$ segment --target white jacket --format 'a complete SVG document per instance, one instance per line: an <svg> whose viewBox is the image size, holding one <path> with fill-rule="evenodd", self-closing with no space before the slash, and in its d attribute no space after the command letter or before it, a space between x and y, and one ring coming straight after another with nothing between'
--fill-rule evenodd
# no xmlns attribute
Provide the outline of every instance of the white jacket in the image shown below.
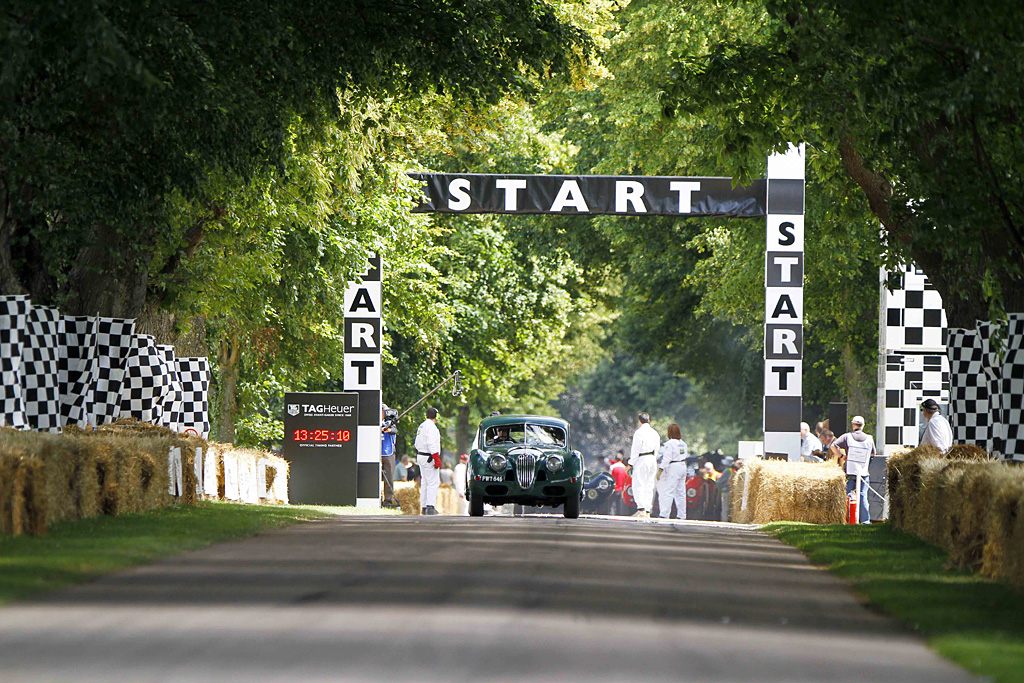
<svg viewBox="0 0 1024 683"><path fill-rule="evenodd" d="M434 421L426 418L419 426L417 432L414 444L415 449L418 453L428 453L426 454L440 453L441 448L440 443L440 433Z"/></svg>
<svg viewBox="0 0 1024 683"><path fill-rule="evenodd" d="M659 452L660 442L660 438L658 434L649 423L643 423L635 432L633 438L630 456L627 464L634 465L641 454L649 453L656 454Z"/></svg>

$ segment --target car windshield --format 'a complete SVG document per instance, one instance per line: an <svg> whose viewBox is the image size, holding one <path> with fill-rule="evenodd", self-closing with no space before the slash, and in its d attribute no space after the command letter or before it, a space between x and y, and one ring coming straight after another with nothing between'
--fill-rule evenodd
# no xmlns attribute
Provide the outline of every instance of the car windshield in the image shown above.
<svg viewBox="0 0 1024 683"><path fill-rule="evenodd" d="M547 425L518 423L518 424L497 425L487 428L484 435L484 443L485 447L516 444L535 445L555 445L564 448L566 441L565 432L561 427Z"/></svg>

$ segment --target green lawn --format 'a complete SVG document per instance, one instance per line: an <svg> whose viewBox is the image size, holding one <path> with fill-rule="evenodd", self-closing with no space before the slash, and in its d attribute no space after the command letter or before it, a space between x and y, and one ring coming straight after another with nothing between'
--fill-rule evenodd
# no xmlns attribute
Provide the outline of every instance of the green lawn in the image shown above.
<svg viewBox="0 0 1024 683"><path fill-rule="evenodd" d="M397 514L391 511L319 506L261 506L226 503L202 503L196 506L174 507L140 514L102 517L55 524L44 538L0 536L0 604L38 592L80 582L123 567L143 563L157 558L223 541L244 537L299 522L338 514Z"/></svg>
<svg viewBox="0 0 1024 683"><path fill-rule="evenodd" d="M895 530L889 524L861 525L813 525L794 523L777 523L764 526L763 530L804 551L811 561L847 579L868 602L920 632L939 653L970 670L998 681L1021 681L1024 677L1024 591L970 574L945 570L946 552L911 535Z"/></svg>

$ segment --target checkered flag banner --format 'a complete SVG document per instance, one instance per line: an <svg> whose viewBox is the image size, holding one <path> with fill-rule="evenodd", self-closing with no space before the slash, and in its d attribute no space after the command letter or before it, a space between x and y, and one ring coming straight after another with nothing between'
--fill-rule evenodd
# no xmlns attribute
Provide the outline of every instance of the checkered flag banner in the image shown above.
<svg viewBox="0 0 1024 683"><path fill-rule="evenodd" d="M1008 314L1008 327L1006 345L1006 354L1003 361L1001 395L1002 399L1004 451L1005 458L1024 462L1024 313Z"/></svg>
<svg viewBox="0 0 1024 683"><path fill-rule="evenodd" d="M120 416L125 417L134 417L140 421L155 424L160 424L165 396L171 384L164 353L157 345L153 337L148 335L135 335L133 347L128 356L124 381L121 388L121 399Z"/></svg>
<svg viewBox="0 0 1024 683"><path fill-rule="evenodd" d="M1001 456L1005 451L1005 428L1003 412L1002 380L1003 362L993 342L997 327L988 322L977 321L976 326L981 344L984 376L989 388L989 400L990 428L987 445L987 450L994 455Z"/></svg>
<svg viewBox="0 0 1024 683"><path fill-rule="evenodd" d="M96 332L96 318L84 316L61 317L58 329L58 384L60 399L61 426L70 425L85 427L88 422L88 397L95 373L94 365Z"/></svg>
<svg viewBox="0 0 1024 683"><path fill-rule="evenodd" d="M28 315L31 305L27 296L19 295L0 296L0 382L0 420L4 425L18 429L27 429L28 425L24 408L22 381L22 354L23 336L27 327Z"/></svg>
<svg viewBox="0 0 1024 683"><path fill-rule="evenodd" d="M972 444L988 449L991 432L991 419L989 383L984 371L985 359L978 330L951 328L947 353L949 359L952 383L950 394L949 418L953 432L953 442Z"/></svg>
<svg viewBox="0 0 1024 683"><path fill-rule="evenodd" d="M170 345L158 345L164 364L164 368L168 381L168 387L162 401L161 415L159 424L167 427L176 432L180 430L179 426L182 396L181 384L178 374L174 347Z"/></svg>
<svg viewBox="0 0 1024 683"><path fill-rule="evenodd" d="M210 432L210 424L208 404L208 394L211 378L211 371L208 359L204 357L192 357L188 358L177 358L175 362L181 391L181 397L178 427L181 431L194 430L200 437L207 438Z"/></svg>
<svg viewBox="0 0 1024 683"><path fill-rule="evenodd" d="M21 380L25 414L29 428L41 431L59 432L61 428L59 381L59 345L60 313L56 309L36 306L32 306L29 310L26 329L23 335Z"/></svg>
<svg viewBox="0 0 1024 683"><path fill-rule="evenodd" d="M133 347L135 326L135 321L131 319L101 318L97 322L95 361L95 376L88 399L90 410L91 423L97 426L118 420L120 413L120 392L124 377L128 356Z"/></svg>

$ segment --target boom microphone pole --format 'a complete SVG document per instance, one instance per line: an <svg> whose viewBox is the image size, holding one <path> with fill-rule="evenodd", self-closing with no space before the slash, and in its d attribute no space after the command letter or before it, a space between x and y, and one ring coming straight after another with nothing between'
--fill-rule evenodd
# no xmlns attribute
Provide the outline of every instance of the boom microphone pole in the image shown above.
<svg viewBox="0 0 1024 683"><path fill-rule="evenodd" d="M454 384L452 392L452 396L459 396L463 391L461 383L461 378L460 371L456 371L432 389L398 416L392 423L397 423L403 417L417 407L421 403L448 383L454 379Z"/></svg>

